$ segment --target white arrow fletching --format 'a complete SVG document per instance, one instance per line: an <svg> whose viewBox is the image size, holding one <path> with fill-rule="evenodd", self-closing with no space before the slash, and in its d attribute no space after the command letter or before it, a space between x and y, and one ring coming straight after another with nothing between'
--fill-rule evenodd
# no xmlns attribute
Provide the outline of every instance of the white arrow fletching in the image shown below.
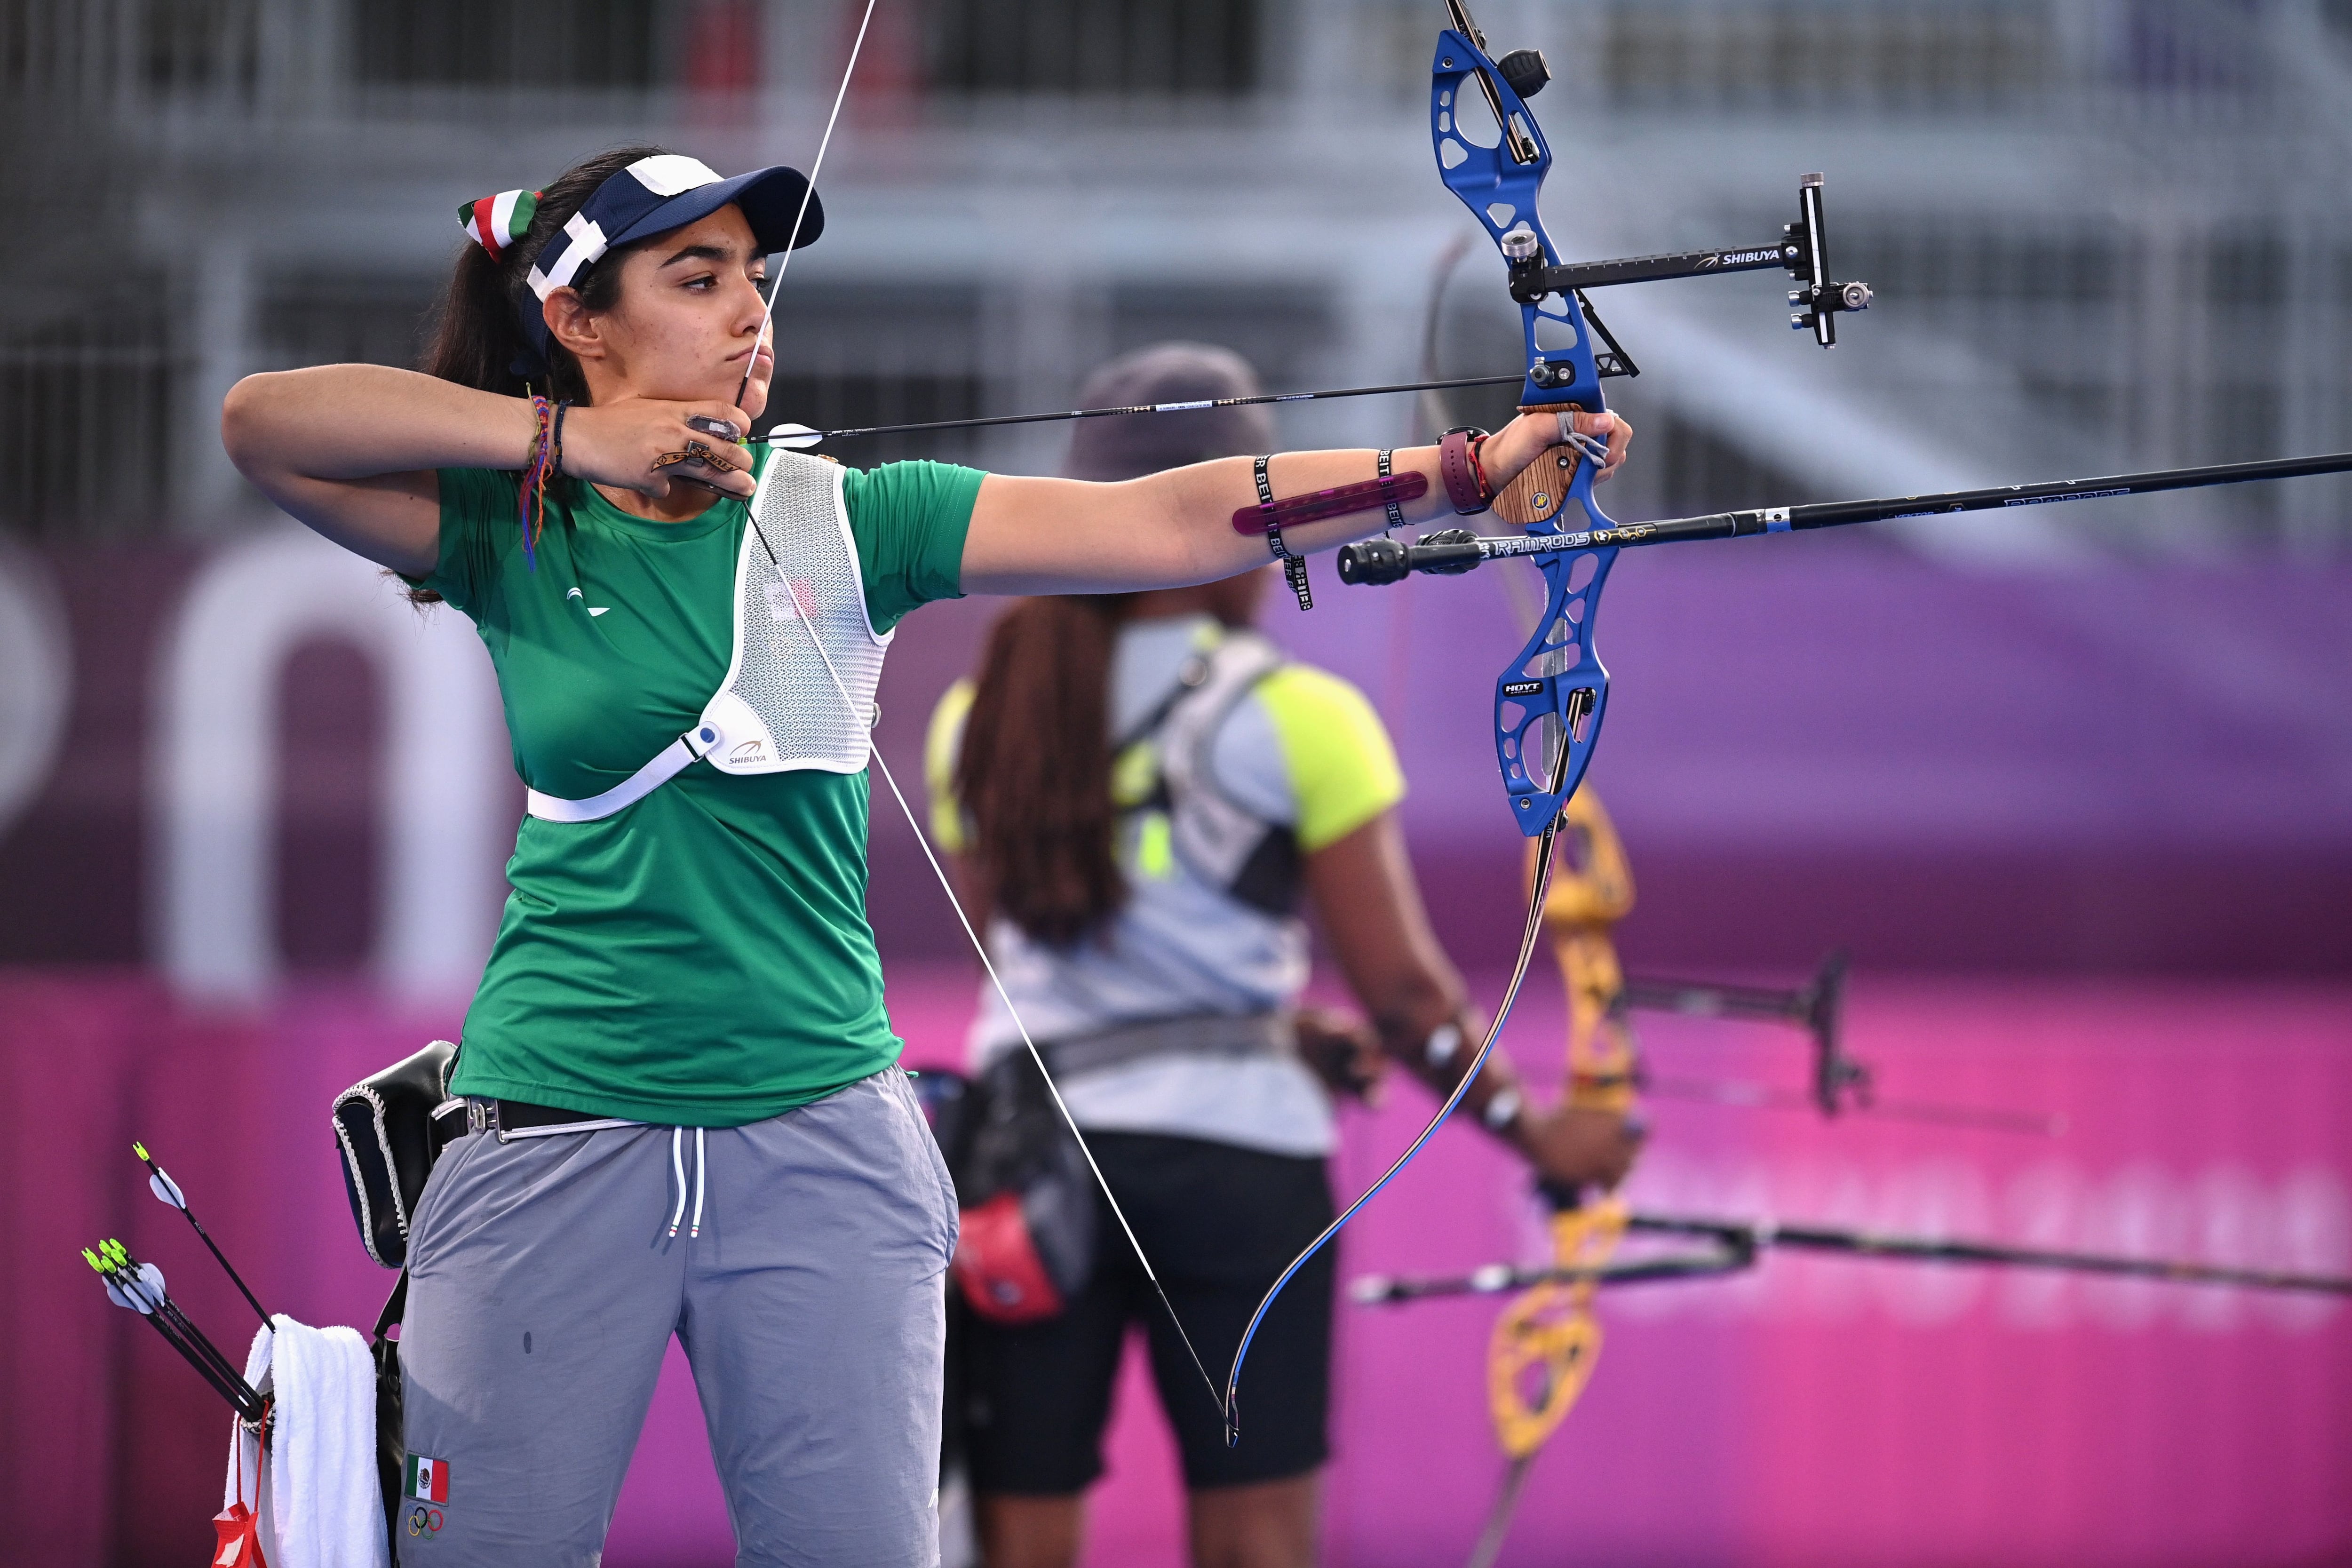
<svg viewBox="0 0 2352 1568"><path fill-rule="evenodd" d="M176 1208L184 1210L186 1206L184 1197L178 1185L159 1166L152 1172L149 1185L158 1200Z"/></svg>
<svg viewBox="0 0 2352 1568"><path fill-rule="evenodd" d="M137 1311L143 1315L152 1315L155 1301L160 1300L165 1293L164 1278L159 1268L152 1263L142 1264L137 1275L147 1300L135 1300L110 1277L105 1281L105 1289L110 1300L118 1306Z"/></svg>
<svg viewBox="0 0 2352 1568"><path fill-rule="evenodd" d="M772 430L766 439L770 445L792 448L805 448L818 444L824 437L823 433L803 425L787 423L777 426Z"/></svg>

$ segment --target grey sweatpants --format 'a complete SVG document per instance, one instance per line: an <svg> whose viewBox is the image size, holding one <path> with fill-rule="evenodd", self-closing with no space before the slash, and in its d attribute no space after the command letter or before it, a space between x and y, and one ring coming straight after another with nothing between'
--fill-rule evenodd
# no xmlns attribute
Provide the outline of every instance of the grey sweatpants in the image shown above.
<svg viewBox="0 0 2352 1568"><path fill-rule="evenodd" d="M895 1067L814 1103L748 1126L703 1132L698 1155L696 1131L638 1126L501 1141L488 1132L463 1137L438 1161L415 1215L401 1352L409 1454L438 1462L437 1501L404 1503L397 1544L405 1566L510 1568L595 1564L670 1337L677 1335L692 1365L743 1563L908 1568L934 1563L944 1323L942 1279L957 1235L953 1189L905 1076ZM691 1234L700 1180L700 1234Z"/></svg>

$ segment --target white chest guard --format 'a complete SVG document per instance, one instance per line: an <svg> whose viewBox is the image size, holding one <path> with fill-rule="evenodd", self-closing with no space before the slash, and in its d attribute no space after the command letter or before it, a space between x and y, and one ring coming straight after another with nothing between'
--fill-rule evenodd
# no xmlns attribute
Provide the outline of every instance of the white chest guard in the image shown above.
<svg viewBox="0 0 2352 1568"><path fill-rule="evenodd" d="M737 563L732 611L732 652L729 672L693 727L621 784L585 800L563 800L531 790L526 798L529 815L559 822L586 822L606 817L645 797L699 758L725 773L757 774L811 769L849 774L866 767L875 693L891 635L873 632L843 496L844 470L836 464L778 449L771 456L759 485Z"/></svg>

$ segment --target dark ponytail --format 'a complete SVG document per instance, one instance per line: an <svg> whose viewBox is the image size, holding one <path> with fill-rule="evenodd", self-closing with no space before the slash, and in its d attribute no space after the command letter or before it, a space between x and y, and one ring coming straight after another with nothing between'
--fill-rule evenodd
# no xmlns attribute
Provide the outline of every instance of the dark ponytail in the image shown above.
<svg viewBox="0 0 2352 1568"><path fill-rule="evenodd" d="M1126 901L1128 888L1115 857L1108 677L1128 595L1039 596L1016 602L999 617L990 634L956 768L954 789L973 826L971 857L994 907L1037 942L1066 947L1097 931Z"/></svg>
<svg viewBox="0 0 2352 1568"><path fill-rule="evenodd" d="M667 150L649 144L618 147L583 161L566 171L542 192L526 237L498 258L469 239L461 242L455 266L433 312L430 340L418 368L427 374L482 391L516 397L534 390L557 401L589 402L587 389L576 359L558 343L550 342L542 370L527 375L518 365L541 360L535 344L525 331L521 312L540 309L527 275L544 249L606 178L638 160ZM636 246L617 247L576 275L571 286L589 310L606 310L618 301L620 259ZM440 594L413 585L404 587L405 597L420 607L441 602Z"/></svg>
<svg viewBox="0 0 2352 1568"><path fill-rule="evenodd" d="M634 145L613 149L576 163L545 188L526 237L496 259L471 240L465 241L435 313L431 341L419 368L434 376L491 393L519 396L532 389L557 400L585 403L588 394L578 363L561 344L550 343L543 372L524 375L516 363L540 357L523 325L523 311L538 312L540 302L530 288L527 276L546 248L604 180L640 159L664 153L657 145ZM571 286L589 310L612 309L619 297L619 259L635 247L617 247L576 276Z"/></svg>

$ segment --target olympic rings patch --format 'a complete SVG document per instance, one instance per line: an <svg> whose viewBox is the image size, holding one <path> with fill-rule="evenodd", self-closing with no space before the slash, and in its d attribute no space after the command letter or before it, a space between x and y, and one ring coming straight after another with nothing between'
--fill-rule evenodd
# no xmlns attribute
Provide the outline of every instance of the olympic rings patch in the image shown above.
<svg viewBox="0 0 2352 1568"><path fill-rule="evenodd" d="M412 1510L407 1521L407 1531L413 1537L436 1532L443 1527L444 1518L441 1510L420 1505Z"/></svg>

